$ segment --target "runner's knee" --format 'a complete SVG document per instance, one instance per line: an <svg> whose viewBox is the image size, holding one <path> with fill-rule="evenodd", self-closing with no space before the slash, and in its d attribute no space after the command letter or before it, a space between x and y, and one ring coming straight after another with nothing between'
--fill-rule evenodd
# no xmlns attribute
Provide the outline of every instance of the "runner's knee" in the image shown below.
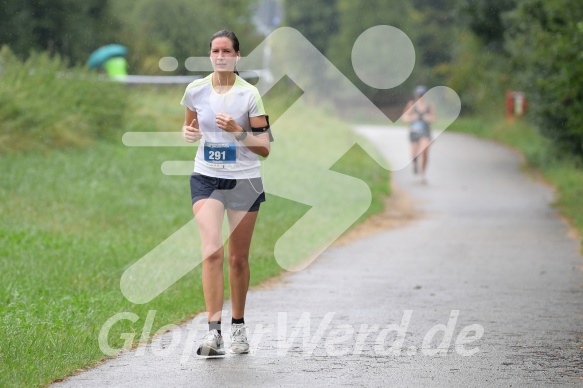
<svg viewBox="0 0 583 388"><path fill-rule="evenodd" d="M235 254L231 254L230 256L229 254L229 263L230 269L235 270L239 270L247 268L249 264L248 263L248 255Z"/></svg>
<svg viewBox="0 0 583 388"><path fill-rule="evenodd" d="M204 261L209 264L214 265L218 265L222 266L223 265L224 257L223 249L221 248L217 250L211 250L203 252Z"/></svg>

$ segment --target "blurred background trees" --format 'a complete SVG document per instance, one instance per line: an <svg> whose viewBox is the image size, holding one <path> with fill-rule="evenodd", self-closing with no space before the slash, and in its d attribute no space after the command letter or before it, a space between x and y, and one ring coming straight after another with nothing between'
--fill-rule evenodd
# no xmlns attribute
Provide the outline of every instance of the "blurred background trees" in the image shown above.
<svg viewBox="0 0 583 388"><path fill-rule="evenodd" d="M109 2L105 0L87 0L83 1L69 0L5 0L0 3L0 45L6 44L17 54L21 57L26 57L33 51L46 51L66 57L73 63L86 61L88 56L94 49L115 39L116 31L116 20L109 17Z"/></svg>
<svg viewBox="0 0 583 388"><path fill-rule="evenodd" d="M505 39L505 46L512 59L512 74L516 82L529 95L531 117L541 132L551 138L563 148L579 155L583 154L583 3L575 0L521 0L514 9L503 15L506 28Z"/></svg>
<svg viewBox="0 0 583 388"><path fill-rule="evenodd" d="M118 21L117 42L130 48L129 62L135 73L146 74L162 74L157 63L162 56L175 56L181 64L190 56L208 56L210 36L222 29L229 29L236 32L240 40L242 50L247 53L260 42L260 36L255 30L252 19L257 2L253 0L240 1L236 0L174 0L167 2L156 0L120 0L111 2L110 11L113 17ZM178 72L186 74L185 66L179 66Z"/></svg>
<svg viewBox="0 0 583 388"><path fill-rule="evenodd" d="M446 85L456 90L462 99L464 114L503 115L506 89L524 90L529 102L528 115L541 131L570 152L583 156L583 65L583 3L578 0L373 0L367 1L341 0L271 0L283 9L284 17L280 24L296 28L358 87L379 106L391 105L401 108L415 84ZM119 43L129 47L130 74L166 74L158 68L158 59L164 56L174 56L181 65L188 56L207 55L209 37L219 29L226 28L236 31L242 43L243 56L250 51L263 39L254 22L258 7L267 0L175 0L168 2L157 0L86 0L81 2L73 0L2 0L0 10L0 45L6 45L23 60L37 50L66 58L70 65L85 64L90 53L103 44ZM412 76L402 85L390 90L376 90L362 83L353 71L350 56L352 44L363 31L378 24L392 25L404 31L413 42L416 50L416 63ZM182 64L175 73L188 74Z"/></svg>

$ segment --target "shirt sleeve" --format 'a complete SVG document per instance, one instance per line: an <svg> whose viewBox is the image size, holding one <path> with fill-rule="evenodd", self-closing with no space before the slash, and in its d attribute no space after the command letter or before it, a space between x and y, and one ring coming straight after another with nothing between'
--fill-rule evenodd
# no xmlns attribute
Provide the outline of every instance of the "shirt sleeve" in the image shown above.
<svg viewBox="0 0 583 388"><path fill-rule="evenodd" d="M249 117L254 117L261 116L266 114L265 111L263 103L260 95L257 89L254 88L250 98Z"/></svg>
<svg viewBox="0 0 583 388"><path fill-rule="evenodd" d="M192 100L190 93L188 93L188 87L185 91L185 92L180 103L184 106L188 108L192 111L195 111L195 108L193 107Z"/></svg>

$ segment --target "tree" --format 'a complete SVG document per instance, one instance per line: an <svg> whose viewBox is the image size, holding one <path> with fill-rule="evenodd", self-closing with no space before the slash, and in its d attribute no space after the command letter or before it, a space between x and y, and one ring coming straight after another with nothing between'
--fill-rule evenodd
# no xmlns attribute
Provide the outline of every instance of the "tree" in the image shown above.
<svg viewBox="0 0 583 388"><path fill-rule="evenodd" d="M108 1L96 0L77 1L73 0L53 0L49 2L40 0L5 0L0 8L0 42L9 45L16 54L22 57L28 56L31 50L46 51L59 54L70 59L73 63L86 61L90 53L96 48L110 41L115 31L112 30L113 23L107 13Z"/></svg>
<svg viewBox="0 0 583 388"><path fill-rule="evenodd" d="M517 86L517 82L513 80L509 54L504 49L504 35L505 27L503 19L503 14L514 7L514 0L501 0L497 1L483 0L457 0L454 9L454 16L451 20L453 37L450 47L450 57L445 63L438 65L440 72L446 75L447 85L451 87L460 95L462 102L462 113L478 112L482 114L499 116L503 114L504 100L505 93L507 88Z"/></svg>
<svg viewBox="0 0 583 388"><path fill-rule="evenodd" d="M129 63L134 72L144 74L161 73L157 63L161 57L170 56L175 57L181 62L191 56L204 56L209 54L209 38L216 32L222 29L233 30L241 40L242 56L253 49L260 40L252 23L252 13L255 0L240 1L228 0L218 0L211 2L203 0L175 0L168 2L154 0L126 1L112 2L112 12L121 23L120 42L129 48ZM184 73L185 69L180 67L179 72Z"/></svg>
<svg viewBox="0 0 583 388"><path fill-rule="evenodd" d="M421 63L428 68L433 69L451 60L452 47L455 43L454 39L454 23L456 15L456 0L413 0L415 11L412 16L414 24L417 28L415 46L419 55Z"/></svg>
<svg viewBox="0 0 583 388"><path fill-rule="evenodd" d="M410 97L414 85L419 83L440 84L445 78L442 67L451 59L453 35L453 18L457 0L416 0L412 1L394 0L372 0L367 2L366 7L360 2L348 0L330 0L314 2L302 1L286 1L286 23L302 33L359 88L379 105L391 104ZM365 85L355 73L351 59L352 47L359 36L368 29L380 25L388 25L396 27L405 32L415 45L416 61L414 72L405 83L393 89L381 90ZM390 66L385 57L375 59L381 61L380 65ZM385 42L381 40L378 43L381 48Z"/></svg>
<svg viewBox="0 0 583 388"><path fill-rule="evenodd" d="M409 96L414 84L420 82L418 75L419 67L416 67L412 76L400 86L386 90L380 90L364 84L356 74L353 68L351 59L352 47L359 36L365 31L372 27L380 25L387 25L395 27L403 31L414 43L417 39L418 31L412 18L413 7L410 2L396 0L374 0L368 1L366 7L362 7L362 3L350 0L337 0L339 20L339 32L330 41L330 46L327 57L338 67L338 69L356 85L371 99L378 105L395 104L395 99L400 100ZM371 61L376 60L371 57Z"/></svg>
<svg viewBox="0 0 583 388"><path fill-rule="evenodd" d="M487 50L493 50L497 52L503 52L504 48L504 37L505 27L503 21L503 17L504 13L514 9L516 5L516 0L498 0L494 1L488 0L462 0L459 9L463 25L467 26L481 41Z"/></svg>
<svg viewBox="0 0 583 388"><path fill-rule="evenodd" d="M317 49L325 55L328 50L331 38L338 33L338 17L337 0L324 0L317 2L306 0L301 0L297 1L285 1L285 21L287 25L296 29L302 33Z"/></svg>
<svg viewBox="0 0 583 388"><path fill-rule="evenodd" d="M516 69L514 73L527 95L531 115L541 132L552 138L566 149L583 156L583 90L583 68L581 64L583 57L583 4L577 0L522 0L514 11L508 13L504 19L508 26L505 49L511 54Z"/></svg>

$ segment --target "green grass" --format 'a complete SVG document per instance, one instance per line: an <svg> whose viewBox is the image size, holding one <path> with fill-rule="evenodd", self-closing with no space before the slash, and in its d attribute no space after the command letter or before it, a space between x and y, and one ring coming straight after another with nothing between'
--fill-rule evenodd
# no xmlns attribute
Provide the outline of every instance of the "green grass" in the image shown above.
<svg viewBox="0 0 583 388"><path fill-rule="evenodd" d="M487 120L480 117L463 117L456 120L448 130L463 132L494 140L510 146L525 156L525 169L533 171L539 171L547 181L555 187L558 195L554 204L566 218L570 220L581 236L583 236L583 164L581 160L559 150L549 139L542 136L532 126L521 120L509 122L503 119Z"/></svg>
<svg viewBox="0 0 583 388"><path fill-rule="evenodd" d="M35 147L17 151L11 149L1 155L2 177L0 184L0 333L0 386L44 385L105 358L98 345L98 334L105 321L118 312L133 312L141 318L136 322L121 321L110 331L109 344L113 347L123 346L122 333L134 333L138 341L148 310L157 310L152 333L162 326L183 321L204 310L199 268L195 269L151 302L141 305L132 304L121 294L119 280L125 269L186 223L192 219L187 176L165 176L160 171L161 162L168 160L193 160L193 149L186 147L152 148L128 148L121 143L121 134L126 131L171 131L180 129L184 110L179 104L183 88L130 88L121 90L126 111L122 126L111 130L103 141L93 136L90 141L63 148L63 144L45 145L41 152ZM305 205L269 194L268 200L262 207L251 252L252 284L256 284L281 272L281 268L273 258L273 247L278 238L309 209ZM388 172L381 168L358 147L352 147L334 166L334 170L356 176L366 182L373 190L373 201L367 214L381 211L383 196L388 194ZM298 123L312 122L318 124L319 136L340 141L351 134L347 126L318 108L303 107ZM273 152L284 152L287 139L296 135L293 128L278 128ZM267 109L284 113L276 95L266 101ZM311 128L303 124L305 133Z"/></svg>

